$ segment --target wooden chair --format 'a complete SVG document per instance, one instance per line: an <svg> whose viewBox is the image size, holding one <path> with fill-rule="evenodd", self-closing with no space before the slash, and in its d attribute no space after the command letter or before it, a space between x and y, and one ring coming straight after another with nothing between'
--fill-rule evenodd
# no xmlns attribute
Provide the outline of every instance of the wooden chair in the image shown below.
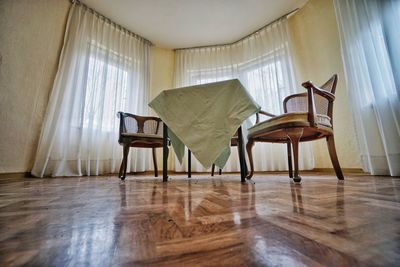
<svg viewBox="0 0 400 267"><path fill-rule="evenodd" d="M298 169L298 146L299 142L303 142L310 141L322 138L326 138L330 157L337 177L340 181L344 179L343 174L337 156L334 142L333 119L333 103L335 99L335 93L337 81L337 75L335 74L324 84L320 87L315 86L311 81L304 82L302 86L306 88L307 92L288 96L283 100L284 114L277 116L264 111L257 113L255 125L248 129L248 141L246 148L250 163L250 172L246 178L249 179L253 176L254 168L252 153L252 148L255 142L287 143L289 175L296 182L301 182ZM272 117L271 119L261 122L259 120L259 114ZM294 171L293 175L292 158L292 150L293 148Z"/></svg>
<svg viewBox="0 0 400 267"><path fill-rule="evenodd" d="M231 139L231 147L234 146L238 147L238 132L236 131L234 135ZM212 176L214 176L215 170L215 164L212 164L211 175ZM219 175L222 175L222 169L219 169ZM238 148L238 152L239 154L239 150Z"/></svg>
<svg viewBox="0 0 400 267"><path fill-rule="evenodd" d="M156 153L156 148L163 147L163 124L160 118L148 116L140 116L122 112L117 112L120 119L119 136L118 142L123 146L123 159L121 163L119 174L120 179L124 180L126 176L127 162L130 147L149 148L152 148L154 168L154 173L155 177L158 177L158 173Z"/></svg>

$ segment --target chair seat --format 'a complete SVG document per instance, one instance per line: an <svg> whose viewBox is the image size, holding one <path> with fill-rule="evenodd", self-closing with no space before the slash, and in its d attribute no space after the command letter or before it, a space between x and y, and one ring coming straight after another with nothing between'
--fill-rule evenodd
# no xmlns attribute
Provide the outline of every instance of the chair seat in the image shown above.
<svg viewBox="0 0 400 267"><path fill-rule="evenodd" d="M279 129L291 127L311 127L308 118L308 112L294 112L292 113L286 113L272 118L263 122L259 123L248 129L248 136L254 136L261 133L265 133L270 131L274 131ZM327 127L332 127L329 117L325 115L317 114L317 124Z"/></svg>
<svg viewBox="0 0 400 267"><path fill-rule="evenodd" d="M163 136L154 134L135 133L121 133L121 136L124 137L128 137L143 138L160 139L162 140L163 138Z"/></svg>

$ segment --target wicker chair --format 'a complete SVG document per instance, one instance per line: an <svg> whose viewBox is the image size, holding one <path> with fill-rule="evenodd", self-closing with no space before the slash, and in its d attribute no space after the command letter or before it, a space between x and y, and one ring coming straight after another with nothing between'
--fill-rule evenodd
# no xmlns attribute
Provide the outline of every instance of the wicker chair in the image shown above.
<svg viewBox="0 0 400 267"><path fill-rule="evenodd" d="M264 111L258 113L256 119L256 124L252 127L248 129L248 141L246 148L250 163L250 172L247 177L248 180L253 176L254 170L252 152L252 148L255 142L287 143L289 175L296 183L301 181L298 169L298 146L299 142L311 141L322 138L326 138L330 156L337 178L343 181L344 177L337 157L334 141L333 120L333 103L335 99L334 93L335 93L337 81L337 75L335 74L324 84L320 87L315 86L311 81L304 82L302 86L306 88L307 92L288 96L283 100L284 114L277 116ZM261 122L259 120L259 114L272 117L271 119ZM292 149L293 147L294 175L292 164Z"/></svg>
<svg viewBox="0 0 400 267"><path fill-rule="evenodd" d="M120 119L119 138L118 142L123 146L123 159L121 163L119 174L120 179L124 180L126 176L127 162L130 147L148 148L152 148L154 168L154 173L155 177L158 177L158 173L156 153L156 147L163 147L163 125L161 119L157 117L144 116L140 116L122 112L117 112Z"/></svg>

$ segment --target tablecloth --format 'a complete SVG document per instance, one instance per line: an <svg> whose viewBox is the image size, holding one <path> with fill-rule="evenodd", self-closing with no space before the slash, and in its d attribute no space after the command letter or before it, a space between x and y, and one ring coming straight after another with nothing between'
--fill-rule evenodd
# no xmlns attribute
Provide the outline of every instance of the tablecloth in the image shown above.
<svg viewBox="0 0 400 267"><path fill-rule="evenodd" d="M260 110L260 107L249 94L237 78L235 79L218 82L172 89L163 91L148 104L158 115L168 127L170 139L178 159L182 163L185 145L190 149L193 154L204 167L209 168L214 162L218 167L223 168L230 154L230 142L231 138L239 127L247 118Z"/></svg>

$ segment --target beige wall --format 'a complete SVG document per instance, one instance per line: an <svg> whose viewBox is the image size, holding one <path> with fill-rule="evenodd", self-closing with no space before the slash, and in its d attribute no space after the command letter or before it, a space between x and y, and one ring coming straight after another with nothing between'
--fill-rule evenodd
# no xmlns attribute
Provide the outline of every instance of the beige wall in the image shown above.
<svg viewBox="0 0 400 267"><path fill-rule="evenodd" d="M299 82L311 80L317 84L321 84L329 78L332 74L337 73L339 77L336 93L336 98L334 108L334 119L335 137L337 152L342 168L359 168L361 167L352 118L345 80L343 65L341 59L340 44L334 8L332 0L310 0L307 4L296 13L289 18L289 29L292 41L293 54L294 58L297 77ZM332 168L325 140L314 141L314 154L316 162L316 168Z"/></svg>
<svg viewBox="0 0 400 267"><path fill-rule="evenodd" d="M64 33L66 19L70 4L69 0L0 0L0 119L1 123L0 136L0 173L9 172L22 172L29 171L32 167L41 126L57 66Z"/></svg>
<svg viewBox="0 0 400 267"><path fill-rule="evenodd" d="M162 90L173 88L174 69L175 59L173 50L156 47L152 48L151 72L150 95L150 100L157 96Z"/></svg>
<svg viewBox="0 0 400 267"><path fill-rule="evenodd" d="M150 95L150 100L156 97L160 92L164 90L173 88L174 71L175 59L175 55L173 50L156 47L152 48L151 72ZM157 155L158 169L162 171L162 149L157 149ZM173 168L174 158L171 150L169 155L168 168ZM154 111L150 109L152 114L156 115Z"/></svg>
<svg viewBox="0 0 400 267"><path fill-rule="evenodd" d="M0 173L9 172L25 172L31 169L33 162L42 122L52 84L57 68L59 53L61 49L66 19L70 4L69 0L1 0L0 5L0 119L1 123L0 138ZM296 71L299 81L311 79L317 83L322 83L333 73L338 73L339 79L336 104L334 114L335 130L338 154L343 168L360 168L360 163L352 123L340 54L340 46L332 0L310 0L304 7L289 19L289 28L293 45ZM150 99L154 99L163 89L173 88L174 66L174 50L153 47L151 72ZM314 149L317 168L332 168L324 141L315 142Z"/></svg>
<svg viewBox="0 0 400 267"><path fill-rule="evenodd" d="M62 45L66 20L70 5L70 0L1 0L0 5L0 116L1 123L0 138L0 173L23 172L30 171L33 163L41 127L49 96L57 69L59 56ZM174 57L174 51L153 46L152 53L150 99L154 98L160 91L173 87Z"/></svg>

